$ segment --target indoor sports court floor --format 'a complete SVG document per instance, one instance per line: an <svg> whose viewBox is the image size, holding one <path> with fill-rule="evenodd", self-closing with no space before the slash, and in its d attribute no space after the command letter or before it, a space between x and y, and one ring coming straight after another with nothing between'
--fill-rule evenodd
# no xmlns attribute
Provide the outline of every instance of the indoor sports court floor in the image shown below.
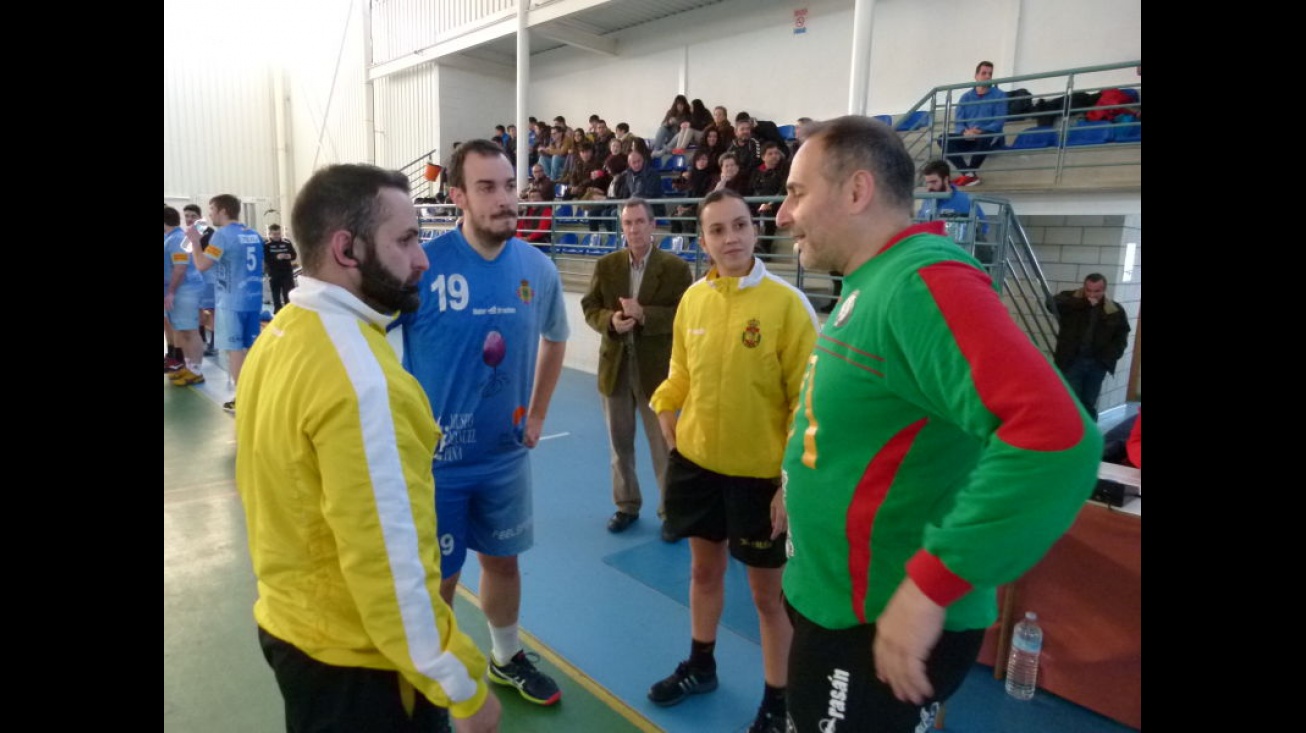
<svg viewBox="0 0 1306 733"><path fill-rule="evenodd" d="M606 431L594 383L598 341L580 316L577 293L567 294L573 332L567 363L545 426L546 437L532 454L537 546L522 556L523 598L521 624L528 645L563 688L563 702L548 709L527 704L511 690L494 687L504 705L502 731L615 732L627 731L738 732L750 725L762 692L761 658L756 619L742 567L733 563L727 578L726 603L717 649L720 689L670 708L658 708L645 698L649 685L671 672L689 651L689 550L686 542L662 543L651 511L623 534L609 534L604 527L612 511ZM206 359L207 384L188 389L164 384L165 440L165 711L164 730L174 733L261 732L284 730L279 692L259 649L251 609L255 596L241 509L233 480L235 443L232 417L219 407L231 394L221 367ZM945 730L961 733L1125 733L1131 729L1040 690L1031 702L1009 699L989 667L977 664L963 688L948 704ZM461 625L487 650L488 634L476 603L480 569L469 559L455 609ZM655 486L641 437L638 447L642 485L649 491Z"/></svg>

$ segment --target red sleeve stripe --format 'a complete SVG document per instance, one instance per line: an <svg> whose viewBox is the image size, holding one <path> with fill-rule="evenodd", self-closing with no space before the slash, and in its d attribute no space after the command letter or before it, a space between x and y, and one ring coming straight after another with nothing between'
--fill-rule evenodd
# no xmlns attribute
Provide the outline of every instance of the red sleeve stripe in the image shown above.
<svg viewBox="0 0 1306 733"><path fill-rule="evenodd" d="M939 605L945 607L971 591L973 586L947 568L940 559L921 548L907 563L907 573L926 596Z"/></svg>
<svg viewBox="0 0 1306 733"><path fill-rule="evenodd" d="M885 376L880 372L850 359L843 355L826 348L818 344L815 348L819 351L829 354L833 357L841 360L851 365L874 374L880 377Z"/></svg>
<svg viewBox="0 0 1306 733"><path fill-rule="evenodd" d="M916 437L926 424L927 419L921 419L898 432L874 455L857 484L848 512L845 529L849 550L849 569L852 592L852 607L860 623L866 623L865 606L871 560L870 540L875 519L900 466Z"/></svg>
<svg viewBox="0 0 1306 733"><path fill-rule="evenodd" d="M1062 451L1077 445L1083 438L1084 422L1074 398L1047 359L1015 324L984 273L969 264L953 261L940 263L923 268L919 272L970 369L973 382L983 405L1001 421L996 436L1009 445L1025 450Z"/></svg>

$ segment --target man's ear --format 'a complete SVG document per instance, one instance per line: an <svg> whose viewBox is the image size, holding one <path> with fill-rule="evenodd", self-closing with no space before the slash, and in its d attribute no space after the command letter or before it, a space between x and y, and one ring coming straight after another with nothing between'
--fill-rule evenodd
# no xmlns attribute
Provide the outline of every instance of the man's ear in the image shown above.
<svg viewBox="0 0 1306 733"><path fill-rule="evenodd" d="M876 193L876 181L870 172L865 170L857 170L848 181L848 188L849 202L852 213L860 213L866 210L873 200Z"/></svg>
<svg viewBox="0 0 1306 733"><path fill-rule="evenodd" d="M354 238L351 232L344 230L337 230L332 235L329 245L330 251L337 264L344 268L350 268L357 267L359 263L355 256L354 247Z"/></svg>

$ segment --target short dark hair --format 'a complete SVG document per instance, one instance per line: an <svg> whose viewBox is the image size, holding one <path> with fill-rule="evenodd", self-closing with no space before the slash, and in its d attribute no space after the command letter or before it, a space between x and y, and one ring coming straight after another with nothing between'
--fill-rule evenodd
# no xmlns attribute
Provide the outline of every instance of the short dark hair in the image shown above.
<svg viewBox="0 0 1306 733"><path fill-rule="evenodd" d="M616 126L617 131L625 133L630 131L629 123L623 122L619 122Z"/></svg>
<svg viewBox="0 0 1306 733"><path fill-rule="evenodd" d="M220 194L210 199L209 203L225 213L229 217L234 220L239 220L241 205L239 198L230 194Z"/></svg>
<svg viewBox="0 0 1306 733"><path fill-rule="evenodd" d="M982 61L977 64L974 74L978 74L981 69L987 66L992 70L994 66L993 62L989 61Z"/></svg>
<svg viewBox="0 0 1306 733"><path fill-rule="evenodd" d="M600 121L600 117L596 114L591 114L589 118L589 123L594 123Z"/></svg>
<svg viewBox="0 0 1306 733"><path fill-rule="evenodd" d="M280 224L273 223L268 226L268 231L276 231L278 232L282 230L282 228Z"/></svg>
<svg viewBox="0 0 1306 733"><path fill-rule="evenodd" d="M507 158L501 146L489 140L481 139L475 139L463 143L455 150L449 165L447 182L450 187L465 188L464 170L466 157L473 154L488 157L502 157ZM300 228L296 227L297 233Z"/></svg>
<svg viewBox="0 0 1306 733"><path fill-rule="evenodd" d="M739 156L729 151L718 156L717 162L717 166L720 167L728 160L733 161L737 164L739 164Z"/></svg>
<svg viewBox="0 0 1306 733"><path fill-rule="evenodd" d="M298 193L292 212L291 223L297 233L299 257L305 271L310 274L315 273L324 261L328 242L333 232L344 230L372 245L382 212L380 193L390 187L406 194L410 192L408 178L404 173L367 164L335 164L320 169L311 176Z"/></svg>
<svg viewBox="0 0 1306 733"><path fill-rule="evenodd" d="M203 213L201 207L197 204L193 203L189 203L183 207L183 212L193 212L198 215L202 216Z"/></svg>
<svg viewBox="0 0 1306 733"><path fill-rule="evenodd" d="M566 121L562 114L554 117L554 124L566 127Z"/></svg>
<svg viewBox="0 0 1306 733"><path fill-rule="evenodd" d="M773 141L768 141L763 143L761 148L762 154L771 149L779 149L783 153L784 151L779 144Z"/></svg>
<svg viewBox="0 0 1306 733"><path fill-rule="evenodd" d="M703 222L703 215L706 209L709 205L728 198L735 199L744 204L746 209L748 208L747 203L741 194L734 190L729 188L722 188L709 192L698 206L697 217L698 223L701 229Z"/></svg>
<svg viewBox="0 0 1306 733"><path fill-rule="evenodd" d="M744 111L740 111L735 117L735 122L748 121L751 123L751 116L748 112Z"/></svg>
<svg viewBox="0 0 1306 733"><path fill-rule="evenodd" d="M922 167L921 172L922 177L930 175L935 175L939 176L945 180L949 179L951 175L951 169L949 164L946 160L940 159L935 159L927 163Z"/></svg>
<svg viewBox="0 0 1306 733"><path fill-rule="evenodd" d="M181 215L174 207L166 205L164 207L164 225L175 227L180 226L181 220Z"/></svg>
<svg viewBox="0 0 1306 733"><path fill-rule="evenodd" d="M494 129L498 132L506 132L504 125L498 124L500 125L495 125Z"/></svg>
<svg viewBox="0 0 1306 733"><path fill-rule="evenodd" d="M841 183L858 170L867 170L875 180L877 193L885 194L885 203L892 207L909 211L912 203L915 178L915 166L898 133L882 122L862 115L849 115L813 123L804 147L815 142L827 154L820 173L830 182Z"/></svg>
<svg viewBox="0 0 1306 733"><path fill-rule="evenodd" d="M1104 284L1104 286L1108 284L1107 278L1100 273L1092 273L1085 277L1084 283L1094 282L1092 283L1100 282Z"/></svg>

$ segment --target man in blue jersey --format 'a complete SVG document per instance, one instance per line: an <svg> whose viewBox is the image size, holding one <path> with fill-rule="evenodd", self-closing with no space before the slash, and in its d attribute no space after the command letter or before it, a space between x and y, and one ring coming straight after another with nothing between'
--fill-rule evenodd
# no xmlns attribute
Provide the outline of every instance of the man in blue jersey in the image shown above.
<svg viewBox="0 0 1306 733"><path fill-rule="evenodd" d="M202 371L203 343L199 335L199 301L204 288L203 277L196 268L192 254L192 246L187 242L181 226L181 215L174 207L164 206L164 303L165 317L173 330L174 342L180 349L184 357L184 365L170 374L170 378L175 386L186 386L205 382Z"/></svg>
<svg viewBox="0 0 1306 733"><path fill-rule="evenodd" d="M200 300L200 335L205 347L204 356L216 356L216 351L213 347L213 335L216 271L211 269L201 273L205 284ZM206 236L211 237L212 228L202 218L202 211L198 205L192 203L185 206L182 213L185 228L195 228L201 236L201 252L207 247Z"/></svg>
<svg viewBox="0 0 1306 733"><path fill-rule="evenodd" d="M239 373L245 356L261 328L263 261L263 239L259 234L238 221L241 203L234 195L222 194L212 198L209 203L210 220L216 229L208 246L199 257L194 258L200 272L217 268L215 322L215 347L228 354L228 371L233 383L238 385ZM201 248L200 235L192 228L186 231L194 251ZM224 409L234 413L235 399L224 404Z"/></svg>
<svg viewBox="0 0 1306 733"><path fill-rule="evenodd" d="M491 681L515 687L529 702L554 705L562 694L553 680L536 669L524 652L517 629L522 586L517 556L534 544L529 450L537 445L547 411L560 374L569 332L559 274L549 258L516 237L517 207L514 169L499 145L487 139L463 142L453 155L448 170L451 197L462 213L462 225L424 245L431 265L422 278L421 308L403 318L404 365L424 386L443 437L434 460L442 563L442 594L450 604L468 549L477 551L481 566L480 597L492 638Z"/></svg>
<svg viewBox="0 0 1306 733"><path fill-rule="evenodd" d="M988 82L993 78L994 65L989 61L980 61L975 70L976 87L963 93L956 105L953 119L955 130L938 140L946 158L960 172L952 183L965 187L977 185L981 182L977 172L990 151L1002 148L1005 143L1003 132L1008 111L1006 92Z"/></svg>

